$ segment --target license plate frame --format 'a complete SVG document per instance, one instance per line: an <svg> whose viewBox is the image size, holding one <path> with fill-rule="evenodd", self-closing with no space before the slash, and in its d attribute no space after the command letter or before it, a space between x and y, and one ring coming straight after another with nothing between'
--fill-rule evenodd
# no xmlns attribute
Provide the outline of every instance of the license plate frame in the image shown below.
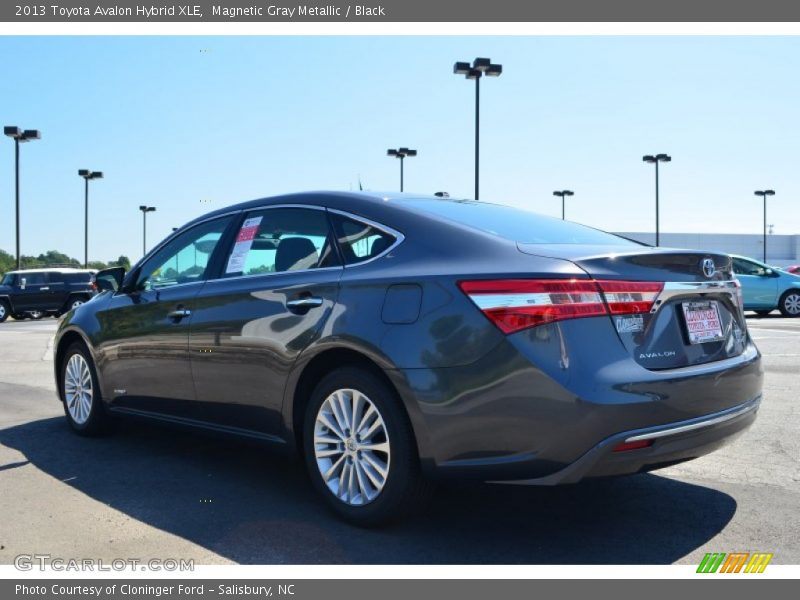
<svg viewBox="0 0 800 600"><path fill-rule="evenodd" d="M687 336L691 345L715 342L721 341L725 339L722 327L721 317L718 302L714 300L705 300L701 301L688 301L681 304Z"/></svg>

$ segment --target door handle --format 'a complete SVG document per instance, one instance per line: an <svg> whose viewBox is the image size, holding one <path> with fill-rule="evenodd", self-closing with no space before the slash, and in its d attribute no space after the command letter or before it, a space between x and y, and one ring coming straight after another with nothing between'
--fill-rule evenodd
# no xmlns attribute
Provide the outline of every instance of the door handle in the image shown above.
<svg viewBox="0 0 800 600"><path fill-rule="evenodd" d="M299 298L293 299L286 302L286 306L290 309L299 310L304 310L321 306L323 303L323 298L312 296L305 296Z"/></svg>
<svg viewBox="0 0 800 600"><path fill-rule="evenodd" d="M176 320L180 320L186 317L191 316L191 311L187 309L176 309L167 314L168 318Z"/></svg>
<svg viewBox="0 0 800 600"><path fill-rule="evenodd" d="M48 286L44 286L39 289L42 291L47 291L51 288Z"/></svg>

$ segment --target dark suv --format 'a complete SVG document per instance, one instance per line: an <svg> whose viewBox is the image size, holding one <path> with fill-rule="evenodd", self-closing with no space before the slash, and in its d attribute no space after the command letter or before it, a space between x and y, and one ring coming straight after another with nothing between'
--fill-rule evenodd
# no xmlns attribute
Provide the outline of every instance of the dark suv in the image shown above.
<svg viewBox="0 0 800 600"><path fill-rule="evenodd" d="M5 321L10 315L17 319L31 318L39 319L49 314L58 316L90 300L96 292L92 279L94 271L69 268L51 268L14 271L6 273L0 283L0 322Z"/></svg>

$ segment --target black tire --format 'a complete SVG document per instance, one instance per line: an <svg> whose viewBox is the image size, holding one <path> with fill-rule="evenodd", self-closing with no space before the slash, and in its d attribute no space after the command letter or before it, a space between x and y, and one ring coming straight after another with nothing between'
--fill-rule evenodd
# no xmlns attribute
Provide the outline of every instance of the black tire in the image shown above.
<svg viewBox="0 0 800 600"><path fill-rule="evenodd" d="M20 321L24 320L28 318L26 314L22 313L18 313L16 314L12 314L12 316L15 320Z"/></svg>
<svg viewBox="0 0 800 600"><path fill-rule="evenodd" d="M420 509L430 494L430 484L422 476L413 432L407 415L396 393L380 378L368 370L356 367L344 367L330 373L321 380L313 391L307 404L303 422L303 448L306 465L314 487L336 514L348 522L365 527L375 526L400 519ZM388 472L382 489L374 499L362 505L354 506L337 497L328 487L317 464L314 440L315 423L321 406L335 390L353 389L365 395L378 411L383 420L388 436L390 455Z"/></svg>
<svg viewBox="0 0 800 600"><path fill-rule="evenodd" d="M66 350L59 372L59 391L67 420L73 431L82 436L93 436L101 434L107 430L108 420L104 408L94 364L90 353L84 344L80 342L75 342ZM88 367L91 376L92 394L90 409L87 418L82 423L76 420L69 409L65 389L65 380L67 368L73 355L80 355Z"/></svg>
<svg viewBox="0 0 800 600"><path fill-rule="evenodd" d="M781 297L778 307L781 313L785 317L789 317L793 318L800 317L800 289L793 289L785 292Z"/></svg>
<svg viewBox="0 0 800 600"><path fill-rule="evenodd" d="M772 309L768 310L755 310L754 312L760 317L765 317L769 315L772 311Z"/></svg>
<svg viewBox="0 0 800 600"><path fill-rule="evenodd" d="M8 304L5 300L0 300L0 323L5 322L10 315L10 308Z"/></svg>

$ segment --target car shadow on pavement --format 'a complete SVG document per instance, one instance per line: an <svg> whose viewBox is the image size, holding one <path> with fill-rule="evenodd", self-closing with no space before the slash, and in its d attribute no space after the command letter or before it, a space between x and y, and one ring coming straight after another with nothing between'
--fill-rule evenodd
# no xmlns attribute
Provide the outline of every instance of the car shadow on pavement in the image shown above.
<svg viewBox="0 0 800 600"><path fill-rule="evenodd" d="M83 439L70 432L63 418L50 418L0 430L0 443L17 450L37 468L94 499L155 528L177 535L231 560L247 564L297 563L428 564L564 563L671 564L709 540L725 527L736 511L736 501L723 492L650 474L596 481L555 488L467 484L441 486L428 509L419 516L382 529L368 530L352 527L335 519L313 492L300 463L292 463L260 446L135 423L120 424L110 436Z"/></svg>

